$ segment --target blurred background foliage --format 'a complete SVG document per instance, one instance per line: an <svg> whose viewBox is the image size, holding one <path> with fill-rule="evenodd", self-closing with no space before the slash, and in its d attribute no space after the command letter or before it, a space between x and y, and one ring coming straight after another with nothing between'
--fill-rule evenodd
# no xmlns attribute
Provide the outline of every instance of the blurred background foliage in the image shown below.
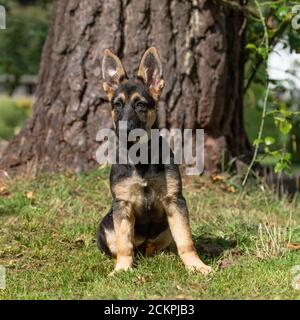
<svg viewBox="0 0 300 320"><path fill-rule="evenodd" d="M38 72L41 53L47 34L48 26L50 18L50 1L40 0L41 1L7 0L2 0L0 3L5 6L7 13L7 30L0 32L0 50L1 54L0 61L0 74L8 74L14 76L14 81L7 83L8 89L11 92L18 83L21 76L25 74L37 74Z"/></svg>
<svg viewBox="0 0 300 320"><path fill-rule="evenodd" d="M1 96L0 99L0 137L5 140L8 140L21 129L26 118L30 115L32 102L30 98L19 98L15 100L8 96Z"/></svg>
<svg viewBox="0 0 300 320"><path fill-rule="evenodd" d="M288 154L289 169L296 170L300 168L300 118L299 114L300 110L299 102L300 94L300 65L295 64L289 70L285 70L285 77L273 77L279 72L273 69L283 70L283 66L274 66L272 54L282 58L282 65L297 54L300 54L300 29L293 28L292 19L296 16L293 12L293 7L300 4L299 1L274 0L276 1L257 1L262 10L267 29L269 45L269 52L263 47L264 37L264 28L258 16L247 15L247 24L245 28L245 64L244 103L245 107L244 118L247 133L253 144L258 135L262 114L264 95L268 81L271 88L267 106L267 115L265 119L263 134L264 140L260 142L260 159L263 164L275 166L279 159L269 155L273 153ZM257 6L255 0L249 0L248 5L253 11ZM300 61L300 55L296 58Z"/></svg>
<svg viewBox="0 0 300 320"><path fill-rule="evenodd" d="M20 80L23 75L37 75L39 70L39 66L42 50L47 34L51 13L51 1L43 0L0 0L0 5L4 5L6 9L6 22L7 26L6 30L1 30L0 35L0 75L10 75L9 81L3 80L1 84L4 94L0 96L0 139L8 140L20 130L25 120L30 114L33 102L33 97L25 96L12 97L12 93L20 83Z"/></svg>

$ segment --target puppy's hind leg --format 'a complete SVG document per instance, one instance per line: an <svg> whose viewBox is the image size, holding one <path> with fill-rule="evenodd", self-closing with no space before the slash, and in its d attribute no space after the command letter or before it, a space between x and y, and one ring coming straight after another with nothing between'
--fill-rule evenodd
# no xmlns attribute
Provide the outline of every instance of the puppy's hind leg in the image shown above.
<svg viewBox="0 0 300 320"><path fill-rule="evenodd" d="M97 245L100 251L102 251L107 254L109 255L116 256L116 239L113 221L112 209L110 209L110 210L98 226L96 240L97 238Z"/></svg>
<svg viewBox="0 0 300 320"><path fill-rule="evenodd" d="M155 252L159 252L162 251L170 246L174 241L171 234L169 227L168 227L153 239L148 239L147 243L146 252L146 256L152 256Z"/></svg>

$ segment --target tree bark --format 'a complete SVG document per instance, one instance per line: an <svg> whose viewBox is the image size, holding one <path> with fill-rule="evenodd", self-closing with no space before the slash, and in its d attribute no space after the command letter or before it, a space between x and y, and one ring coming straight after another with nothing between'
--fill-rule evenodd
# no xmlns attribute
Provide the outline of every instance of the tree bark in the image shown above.
<svg viewBox="0 0 300 320"><path fill-rule="evenodd" d="M112 126L110 107L101 86L101 54L105 48L111 48L123 61L129 75L136 72L143 52L150 46L157 46L164 68L164 77L166 84L159 106L159 126L167 128L205 128L205 170L209 173L219 170L223 156L238 157L247 155L251 150L243 125L243 45L242 28L244 20L242 13L221 5L220 1L208 0L181 1L171 0L55 0L53 8L53 16L42 57L37 97L32 115L22 130L10 143L4 154L0 164L2 168L24 170L24 166L37 170L50 171L64 170L81 171L95 167L95 151L99 145L96 141L96 133L100 128Z"/></svg>

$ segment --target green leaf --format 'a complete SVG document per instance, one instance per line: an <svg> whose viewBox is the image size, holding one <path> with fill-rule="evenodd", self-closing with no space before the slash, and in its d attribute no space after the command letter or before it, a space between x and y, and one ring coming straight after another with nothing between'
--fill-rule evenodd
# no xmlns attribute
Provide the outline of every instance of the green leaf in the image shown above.
<svg viewBox="0 0 300 320"><path fill-rule="evenodd" d="M258 54L259 54L264 58L262 59L266 59L268 54L268 52L267 48L263 47L257 49Z"/></svg>
<svg viewBox="0 0 300 320"><path fill-rule="evenodd" d="M290 161L292 157L292 154L288 152L286 152L283 157L284 160L286 161Z"/></svg>
<svg viewBox="0 0 300 320"><path fill-rule="evenodd" d="M277 149L276 151L272 151L271 154L275 159L279 161L281 158L281 154Z"/></svg>
<svg viewBox="0 0 300 320"><path fill-rule="evenodd" d="M264 151L267 155L270 151L268 146L267 145L264 149Z"/></svg>
<svg viewBox="0 0 300 320"><path fill-rule="evenodd" d="M246 49L255 49L253 50L257 51L257 46L256 45L252 43L248 43L246 46Z"/></svg>
<svg viewBox="0 0 300 320"><path fill-rule="evenodd" d="M280 112L285 118L287 117L289 117L293 114L291 113L293 112L289 111L286 110L287 106L284 104L282 104L279 111L280 111Z"/></svg>
<svg viewBox="0 0 300 320"><path fill-rule="evenodd" d="M275 138L274 138L270 136L266 136L264 141L267 146L269 146L275 143L276 142Z"/></svg>
<svg viewBox="0 0 300 320"><path fill-rule="evenodd" d="M289 134L290 130L291 132L292 127L292 123L286 120L285 120L281 122L280 121L279 128L281 132L282 133L286 135Z"/></svg>
<svg viewBox="0 0 300 320"><path fill-rule="evenodd" d="M257 156L257 160L256 161L260 163L263 163L264 159L265 161L266 154L261 154Z"/></svg>
<svg viewBox="0 0 300 320"><path fill-rule="evenodd" d="M274 170L276 174L277 173L281 173L286 168L286 164L282 162L278 162L275 166Z"/></svg>
<svg viewBox="0 0 300 320"><path fill-rule="evenodd" d="M285 118L279 116L275 116L274 118L276 122L281 122L285 121Z"/></svg>
<svg viewBox="0 0 300 320"><path fill-rule="evenodd" d="M285 17L288 13L289 12L289 8L286 6L282 6L281 8L280 6L276 12L276 15L281 18L281 17Z"/></svg>
<svg viewBox="0 0 300 320"><path fill-rule="evenodd" d="M254 140L253 143L254 146L257 146L263 142L263 139L258 139L258 138Z"/></svg>
<svg viewBox="0 0 300 320"><path fill-rule="evenodd" d="M295 51L296 53L300 53L299 33L299 30L290 30L288 34L288 38L291 51Z"/></svg>

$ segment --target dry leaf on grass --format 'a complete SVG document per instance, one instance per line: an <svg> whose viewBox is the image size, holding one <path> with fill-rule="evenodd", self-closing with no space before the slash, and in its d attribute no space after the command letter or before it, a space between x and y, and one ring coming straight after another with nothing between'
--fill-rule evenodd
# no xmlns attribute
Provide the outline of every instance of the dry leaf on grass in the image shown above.
<svg viewBox="0 0 300 320"><path fill-rule="evenodd" d="M229 186L228 188L227 186L227 191L231 193L235 193L236 191L236 190L233 186Z"/></svg>
<svg viewBox="0 0 300 320"><path fill-rule="evenodd" d="M35 197L34 196L33 192L29 191L31 192L27 192L26 195L26 197L31 200Z"/></svg>
<svg viewBox="0 0 300 320"><path fill-rule="evenodd" d="M74 240L75 245L80 246L87 246L94 242L92 241L94 240L92 236L88 235L81 235Z"/></svg>
<svg viewBox="0 0 300 320"><path fill-rule="evenodd" d="M300 244L298 243L288 243L287 246L288 249L293 250L300 250Z"/></svg>
<svg viewBox="0 0 300 320"><path fill-rule="evenodd" d="M211 180L214 182L223 181L228 179L228 176L222 175L213 175L212 177L211 175Z"/></svg>
<svg viewBox="0 0 300 320"><path fill-rule="evenodd" d="M10 195L10 193L7 187L5 186L0 186L0 196L6 196Z"/></svg>
<svg viewBox="0 0 300 320"><path fill-rule="evenodd" d="M74 242L75 242L76 245L84 245L85 243L85 237L84 236L80 236L76 238Z"/></svg>

